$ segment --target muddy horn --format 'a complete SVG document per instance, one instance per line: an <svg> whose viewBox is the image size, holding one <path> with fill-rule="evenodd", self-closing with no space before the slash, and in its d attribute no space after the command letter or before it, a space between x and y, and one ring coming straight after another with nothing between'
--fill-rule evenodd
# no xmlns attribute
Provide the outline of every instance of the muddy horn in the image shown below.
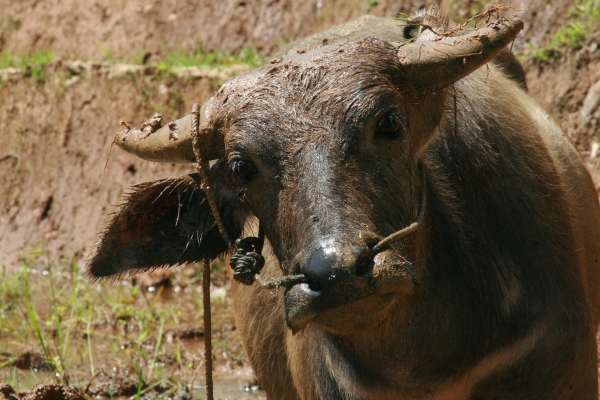
<svg viewBox="0 0 600 400"><path fill-rule="evenodd" d="M162 117L156 115L143 124L141 129L136 129L122 122L122 127L115 139L116 144L124 150L146 160L165 163L196 163L192 142L191 125L191 114L161 127ZM214 131L209 129L204 129L201 122L200 129L200 136L203 147L202 154L206 160L221 158L224 151L223 139L219 140L213 137ZM205 111L205 107L201 108L200 115L202 121Z"/></svg>
<svg viewBox="0 0 600 400"><path fill-rule="evenodd" d="M491 25L461 36L438 36L433 40L412 42L399 48L398 55L402 68L401 73L407 84L417 89L437 89L453 83L494 59L508 44L512 42L523 28L523 22L515 19L496 22Z"/></svg>

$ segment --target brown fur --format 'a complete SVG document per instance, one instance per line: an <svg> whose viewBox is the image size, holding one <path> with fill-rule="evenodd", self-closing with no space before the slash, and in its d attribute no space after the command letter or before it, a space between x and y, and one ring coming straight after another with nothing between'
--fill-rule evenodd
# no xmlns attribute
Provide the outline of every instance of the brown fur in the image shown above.
<svg viewBox="0 0 600 400"><path fill-rule="evenodd" d="M267 238L263 274L267 279L301 272L319 282L322 292L306 283L272 293L256 285L234 284L233 294L239 328L252 365L270 399L559 399L596 399L598 394L595 334L599 318L600 250L600 208L592 182L577 152L547 114L498 65L490 65L441 90L417 90L403 83L395 47L382 40L366 38L256 69L225 84L207 106L201 129L223 135L226 160L212 169L221 208L236 237L246 220L246 232L259 220ZM374 257L368 255L374 243L413 222L422 184L427 184L426 214L420 230ZM203 229L213 239L203 247L200 243L193 257L224 251L212 226ZM399 115L400 127L390 135L380 123L391 110ZM118 269L113 266L107 269L97 256L91 262L91 271L98 276ZM101 239L96 255L111 254L114 237ZM425 164L426 182L419 179L419 163ZM170 235L154 246L172 246ZM206 213L206 205L200 202L197 213Z"/></svg>

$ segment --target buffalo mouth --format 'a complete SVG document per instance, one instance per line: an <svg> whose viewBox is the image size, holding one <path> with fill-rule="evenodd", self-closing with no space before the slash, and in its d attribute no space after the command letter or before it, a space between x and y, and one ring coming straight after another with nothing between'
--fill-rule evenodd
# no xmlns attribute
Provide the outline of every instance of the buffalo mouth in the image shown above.
<svg viewBox="0 0 600 400"><path fill-rule="evenodd" d="M301 330L310 324L317 326L333 333L346 334L380 323L390 315L392 308L404 304L412 298L415 293L416 283L415 275L411 264L401 257L388 252L384 252L375 258L375 266L372 274L358 276L354 273L343 269L335 271L336 283L324 289L319 282L309 277L306 282L297 284L288 288L285 295L286 320L289 328L295 332Z"/></svg>

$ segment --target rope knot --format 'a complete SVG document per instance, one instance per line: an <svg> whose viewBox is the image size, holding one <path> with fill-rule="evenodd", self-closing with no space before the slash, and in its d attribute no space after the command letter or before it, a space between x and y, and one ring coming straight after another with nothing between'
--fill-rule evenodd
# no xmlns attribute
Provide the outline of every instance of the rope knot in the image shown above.
<svg viewBox="0 0 600 400"><path fill-rule="evenodd" d="M237 239L234 245L233 254L230 260L230 265L235 271L233 275L234 279L246 285L251 285L254 281L256 276L264 266L265 260L261 254L263 241L259 238L255 237L248 237L243 239Z"/></svg>

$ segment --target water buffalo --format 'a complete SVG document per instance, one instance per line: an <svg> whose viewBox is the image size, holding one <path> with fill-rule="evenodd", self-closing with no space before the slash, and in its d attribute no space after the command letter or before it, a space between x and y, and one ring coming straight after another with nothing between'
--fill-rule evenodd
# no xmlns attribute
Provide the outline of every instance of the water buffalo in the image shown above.
<svg viewBox="0 0 600 400"><path fill-rule="evenodd" d="M249 359L269 399L598 399L596 335L599 314L600 254L600 208L594 186L578 153L550 116L527 94L515 63L495 59L520 31L522 22L505 19L475 31L444 34L448 29L436 15L426 14L406 26L394 21L363 24L363 31L346 33L315 49L301 49L227 82L202 108L198 139L192 143L189 116L157 131L147 125L144 132L124 128L118 143L147 159L170 162L196 162L195 151L216 162L208 174L229 238L264 237L262 278L301 276L302 281L279 290L266 290L258 284L233 284L237 322ZM219 232L197 174L137 185L102 233L89 262L89 275L98 278L216 257L230 248ZM393 235L419 219L420 225L398 241Z"/></svg>

